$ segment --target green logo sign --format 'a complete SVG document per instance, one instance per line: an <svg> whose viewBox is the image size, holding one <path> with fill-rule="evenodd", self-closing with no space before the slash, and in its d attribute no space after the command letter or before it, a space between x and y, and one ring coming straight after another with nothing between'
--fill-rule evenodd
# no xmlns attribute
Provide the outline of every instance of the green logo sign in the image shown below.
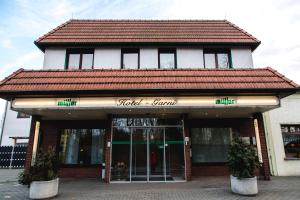
<svg viewBox="0 0 300 200"><path fill-rule="evenodd" d="M70 98L66 99L62 101L59 101L57 102L57 106L68 106L68 107L72 106L76 106L77 102L78 101L73 100Z"/></svg>
<svg viewBox="0 0 300 200"><path fill-rule="evenodd" d="M221 98L216 100L215 103L215 104L219 105L223 104L221 105L225 105L236 104L236 100L232 99L230 99L227 97L223 98Z"/></svg>

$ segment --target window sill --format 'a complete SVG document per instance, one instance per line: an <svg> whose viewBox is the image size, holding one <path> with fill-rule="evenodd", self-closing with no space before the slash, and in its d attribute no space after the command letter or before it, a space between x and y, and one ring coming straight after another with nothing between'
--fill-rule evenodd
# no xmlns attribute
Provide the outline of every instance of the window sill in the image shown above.
<svg viewBox="0 0 300 200"><path fill-rule="evenodd" d="M285 161L300 161L300 158L291 158L287 157L289 158L284 158Z"/></svg>

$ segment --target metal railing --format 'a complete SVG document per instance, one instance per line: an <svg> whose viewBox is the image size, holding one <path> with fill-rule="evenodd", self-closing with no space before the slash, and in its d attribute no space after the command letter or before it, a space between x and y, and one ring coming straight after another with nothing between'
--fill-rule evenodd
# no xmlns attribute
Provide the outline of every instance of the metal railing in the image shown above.
<svg viewBox="0 0 300 200"><path fill-rule="evenodd" d="M24 168L25 162L26 157L27 145L17 145L15 146L0 146L0 168Z"/></svg>

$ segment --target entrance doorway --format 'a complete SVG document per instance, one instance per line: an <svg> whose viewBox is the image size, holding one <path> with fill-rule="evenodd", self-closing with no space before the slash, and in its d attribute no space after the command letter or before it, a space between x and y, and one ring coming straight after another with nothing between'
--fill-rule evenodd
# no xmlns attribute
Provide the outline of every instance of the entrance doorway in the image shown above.
<svg viewBox="0 0 300 200"><path fill-rule="evenodd" d="M134 182L140 181L147 182L152 182L156 181L163 182L185 180L185 175L183 129L183 123L177 120L174 125L174 120L162 120L155 118L119 118L113 120L112 151L111 176L111 181ZM169 121L170 125L165 124Z"/></svg>

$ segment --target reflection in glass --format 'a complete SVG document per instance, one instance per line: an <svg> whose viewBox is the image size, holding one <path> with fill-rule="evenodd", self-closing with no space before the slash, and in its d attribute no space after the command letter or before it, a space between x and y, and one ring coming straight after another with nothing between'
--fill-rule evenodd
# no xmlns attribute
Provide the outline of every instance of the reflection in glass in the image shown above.
<svg viewBox="0 0 300 200"><path fill-rule="evenodd" d="M183 130L181 127L176 127L174 128L166 128L165 131L165 141L166 161L166 176L167 180L184 180L185 178L185 170L184 151Z"/></svg>
<svg viewBox="0 0 300 200"><path fill-rule="evenodd" d="M93 54L82 54L82 67L80 68L85 69L92 69L93 63Z"/></svg>
<svg viewBox="0 0 300 200"><path fill-rule="evenodd" d="M227 160L227 153L226 153L228 149L232 139L232 132L231 128L192 128L191 130L192 144L192 159L193 163L205 163L222 162L226 162Z"/></svg>
<svg viewBox="0 0 300 200"><path fill-rule="evenodd" d="M174 69L175 67L175 54L173 53L160 53L160 68L163 69Z"/></svg>
<svg viewBox="0 0 300 200"><path fill-rule="evenodd" d="M130 160L130 142L131 130L128 128L113 128L112 149L111 173L111 181L129 181Z"/></svg>
<svg viewBox="0 0 300 200"><path fill-rule="evenodd" d="M59 157L62 164L101 164L103 160L103 141L104 137L105 129L63 129L62 132L60 142L60 148Z"/></svg>
<svg viewBox="0 0 300 200"><path fill-rule="evenodd" d="M283 142L285 151L285 154L286 158L296 159L300 159L300 125L283 125L281 126Z"/></svg>
<svg viewBox="0 0 300 200"><path fill-rule="evenodd" d="M123 56L123 69L138 69L138 53L124 53Z"/></svg>
<svg viewBox="0 0 300 200"><path fill-rule="evenodd" d="M69 54L69 56L68 69L79 69L80 61L80 54Z"/></svg>
<svg viewBox="0 0 300 200"><path fill-rule="evenodd" d="M218 53L217 56L218 68L229 68L229 63L228 54L226 53Z"/></svg>
<svg viewBox="0 0 300 200"><path fill-rule="evenodd" d="M216 68L215 54L210 54L206 53L208 54L204 54L205 64L205 68Z"/></svg>

